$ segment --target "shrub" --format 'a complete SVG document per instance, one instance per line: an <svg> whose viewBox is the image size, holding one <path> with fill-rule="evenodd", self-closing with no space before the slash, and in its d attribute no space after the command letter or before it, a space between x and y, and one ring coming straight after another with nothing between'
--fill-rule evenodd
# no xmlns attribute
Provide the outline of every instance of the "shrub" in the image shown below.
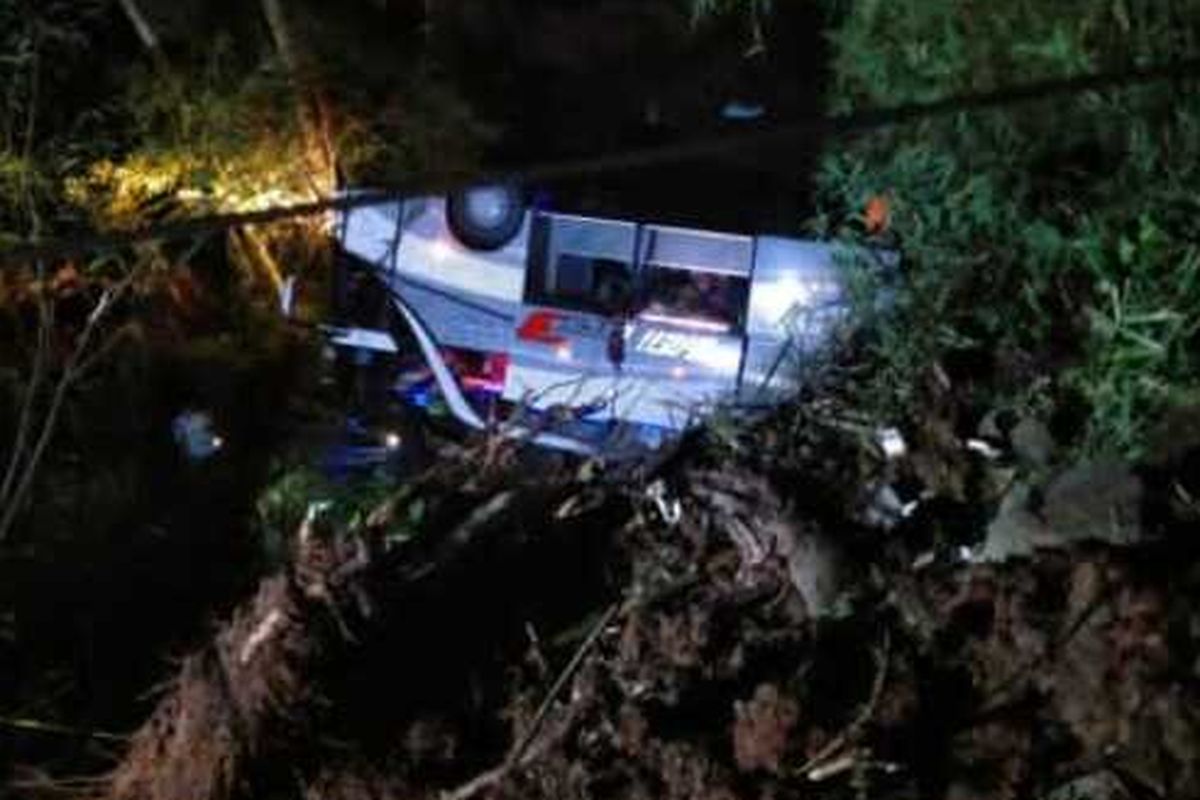
<svg viewBox="0 0 1200 800"><path fill-rule="evenodd" d="M918 378L932 365L968 352L980 358L985 402L998 405L1041 406L1072 394L1084 399L1089 410L1079 444L1084 450L1138 454L1149 423L1170 400L1200 383L1196 341L1196 181L1200 95L1195 81L1183 81L1032 102L1023 106L931 120L866 135L825 154L817 180L822 210L814 225L826 234L866 238L900 248L906 263L905 278L888 315L866 314L871 337L865 355L875 368L863 399L887 415L916 411ZM926 101L1041 79L1193 57L1200 51L1200 2L1190 0L1157 3L1019 2L988 8L945 0L902 0L840 7L831 37L835 51L833 106L839 111ZM872 199L887 210L886 231L865 213ZM876 276L861 275L867 290L877 290Z"/></svg>

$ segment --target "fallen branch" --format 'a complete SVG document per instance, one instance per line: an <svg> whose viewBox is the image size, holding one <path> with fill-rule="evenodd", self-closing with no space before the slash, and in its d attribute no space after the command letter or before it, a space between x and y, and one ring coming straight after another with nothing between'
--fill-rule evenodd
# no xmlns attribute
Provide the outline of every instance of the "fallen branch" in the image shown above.
<svg viewBox="0 0 1200 800"><path fill-rule="evenodd" d="M54 305L47 299L45 265L43 261L37 260L35 268L36 280L39 286L36 296L38 309L38 336L30 380L22 400L20 416L6 472L0 488L0 506L6 507L14 502L13 489L34 423L33 410L43 379L49 356L50 333L53 327ZM35 242L40 236L42 226L31 181L30 164L32 160L40 81L40 62L38 46L34 46L30 76L30 98L25 126L22 162L25 166L21 173L21 192L30 221L30 236ZM5 529L0 526L0 542L4 537ZM35 43L41 38L35 34Z"/></svg>
<svg viewBox="0 0 1200 800"><path fill-rule="evenodd" d="M14 441L3 481L0 485L0 505L7 506L10 493L19 474L19 470L27 448L27 442L34 424L32 418L34 405L43 380L48 354L50 333L53 326L53 305L46 300L43 291L37 294L38 308L38 331L36 348L34 353L31 374L22 399L21 408ZM44 283L44 266L39 263L37 267L38 281Z"/></svg>
<svg viewBox="0 0 1200 800"><path fill-rule="evenodd" d="M481 532L485 530L510 509L518 496L514 490L504 490L495 495L485 503L478 507L462 522L453 529L439 544L430 558L419 565L406 570L406 579L413 581L418 581L427 577L453 559L453 555L468 548Z"/></svg>
<svg viewBox="0 0 1200 800"><path fill-rule="evenodd" d="M239 654L238 663L244 665L249 663L263 643L270 640L286 621L284 614L278 609L272 609L255 628L247 638Z"/></svg>
<svg viewBox="0 0 1200 800"><path fill-rule="evenodd" d="M572 658L564 668L546 695L529 728L512 752L511 761L518 762L525 754L528 748L538 734L555 700L568 681L572 678L586 656L594 646L605 629L620 609L622 605L615 603L609 606L593 627Z"/></svg>
<svg viewBox="0 0 1200 800"><path fill-rule="evenodd" d="M35 797L53 794L58 794L74 800L93 796L96 792L103 789L104 779L87 776L63 777L52 777L42 772L25 768L18 772L31 776L8 781L4 788L20 792L25 797Z"/></svg>
<svg viewBox="0 0 1200 800"><path fill-rule="evenodd" d="M885 627L883 641L880 647L878 658L878 666L870 695L857 716L841 733L828 743L795 772L814 782L821 781L840 773L854 765L855 759L853 754L840 755L846 747L855 743L863 729L873 716L885 685L890 663L891 633Z"/></svg>
<svg viewBox="0 0 1200 800"><path fill-rule="evenodd" d="M571 659L557 677L541 703L528 729L500 764L484 772L452 791L442 795L443 800L467 800L482 791L499 783L513 770L530 764L541 754L543 747L533 748L542 727L560 692L572 678L587 655L599 640L601 635L619 611L627 608L628 604L612 603L594 625Z"/></svg>
<svg viewBox="0 0 1200 800"><path fill-rule="evenodd" d="M54 735L75 736L105 741L122 742L127 742L130 736L123 734L80 728L28 718L22 718L0 717L0 726L14 730Z"/></svg>

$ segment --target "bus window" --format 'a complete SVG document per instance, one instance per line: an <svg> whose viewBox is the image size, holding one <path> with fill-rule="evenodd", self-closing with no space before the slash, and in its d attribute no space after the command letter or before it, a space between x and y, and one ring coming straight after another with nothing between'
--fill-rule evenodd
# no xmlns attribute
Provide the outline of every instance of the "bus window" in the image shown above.
<svg viewBox="0 0 1200 800"><path fill-rule="evenodd" d="M748 297L748 281L746 277L647 264L646 303L642 316L684 323L692 322L721 327L725 331L739 330L743 326Z"/></svg>
<svg viewBox="0 0 1200 800"><path fill-rule="evenodd" d="M586 256L561 252L554 261L553 268L546 271L545 280L537 301L547 304L612 316L626 313L632 301L633 293L632 273L629 265L615 259Z"/></svg>

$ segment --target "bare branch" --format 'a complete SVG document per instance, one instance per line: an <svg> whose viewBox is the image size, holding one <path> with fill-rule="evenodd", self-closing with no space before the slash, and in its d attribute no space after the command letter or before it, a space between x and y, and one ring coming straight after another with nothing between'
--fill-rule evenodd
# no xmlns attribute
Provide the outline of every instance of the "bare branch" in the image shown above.
<svg viewBox="0 0 1200 800"><path fill-rule="evenodd" d="M28 440L33 422L32 418L37 396L41 387L48 358L48 349L50 334L53 327L53 307L47 300L43 290L37 293L38 311L38 329L36 346L31 367L31 372L22 401L20 414L8 463L3 481L0 485L0 506L6 506L28 444ZM44 284L44 266L40 261L37 266L38 284Z"/></svg>
<svg viewBox="0 0 1200 800"><path fill-rule="evenodd" d="M119 4L134 30L143 46L151 56L157 69L164 74L169 73L167 62L161 46L161 42L153 27L138 5L136 0L119 0Z"/></svg>
<svg viewBox="0 0 1200 800"><path fill-rule="evenodd" d="M621 608L620 604L612 603L597 621L586 638L548 691L529 728L513 750L508 763L519 764L538 734L557 697L599 639L603 632Z"/></svg>
<svg viewBox="0 0 1200 800"><path fill-rule="evenodd" d="M39 434L30 456L20 471L21 475L10 495L4 498L5 504L0 515L0 543L6 539L33 484L33 480L56 426L59 414L68 391L79 378L84 355L100 323L114 304L131 285L134 275L132 271L119 282L104 291L90 315L73 351L59 377L50 405L41 421Z"/></svg>
<svg viewBox="0 0 1200 800"><path fill-rule="evenodd" d="M280 0L261 0L261 6L282 64L293 87L296 114L304 147L309 179L315 194L320 197L328 193L334 182L335 157L328 128L328 114L319 89L313 85L311 71L297 46Z"/></svg>
<svg viewBox="0 0 1200 800"><path fill-rule="evenodd" d="M7 506L13 486L26 450L33 421L33 411L42 382L48 357L50 335L53 325L53 307L47 298L44 263L39 260L35 267L35 276L38 287L36 294L38 309L38 336L30 378L23 397L19 419L3 482L0 486L0 506ZM35 34L35 42L30 75L29 98L23 145L21 183L21 194L29 218L31 239L36 242L40 237L41 220L38 212L31 173L39 91L39 66Z"/></svg>
<svg viewBox="0 0 1200 800"><path fill-rule="evenodd" d="M104 731L83 729L29 718L22 718L0 717L0 726L14 730L82 737L118 742L127 742L130 736Z"/></svg>
<svg viewBox="0 0 1200 800"><path fill-rule="evenodd" d="M546 694L529 728L511 750L503 762L450 792L442 793L443 800L468 800L481 792L498 784L514 769L526 766L534 761L541 753L541 748L534 747L542 726L558 696L598 641L603 632L617 615L630 607L630 603L612 603L596 622L587 636Z"/></svg>
<svg viewBox="0 0 1200 800"><path fill-rule="evenodd" d="M851 754L842 754L848 746L855 744L874 715L885 686L889 669L891 648L891 629L883 628L883 640L876 655L877 667L870 694L859 713L850 724L797 770L795 774L802 775L815 782L825 780L852 767L857 759Z"/></svg>

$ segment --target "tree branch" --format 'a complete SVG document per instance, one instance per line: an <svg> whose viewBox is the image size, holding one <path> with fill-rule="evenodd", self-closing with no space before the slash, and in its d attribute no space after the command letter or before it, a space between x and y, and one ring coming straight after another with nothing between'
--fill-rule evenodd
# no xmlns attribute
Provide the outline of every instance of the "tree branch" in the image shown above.
<svg viewBox="0 0 1200 800"><path fill-rule="evenodd" d="M31 368L31 374L23 397L19 419L3 482L0 486L0 506L6 506L26 449L32 423L32 415L38 392L41 386L48 357L48 347L51 330L53 326L53 306L46 301L44 290L40 290L37 297L38 307L38 331L36 347ZM44 284L44 266L40 261L37 266L38 284Z"/></svg>
<svg viewBox="0 0 1200 800"><path fill-rule="evenodd" d="M503 762L451 791L442 793L442 800L468 800L484 790L496 786L514 769L526 766L540 754L540 748L533 748L540 730L558 695L574 675L586 656L599 640L600 636L618 613L628 609L632 605L628 602L610 605L596 622L587 636L546 694L529 728L511 750Z"/></svg>
<svg viewBox="0 0 1200 800"><path fill-rule="evenodd" d="M169 67L158 36L150 22L142 12L136 0L118 0L121 8L134 29L140 41L153 60L156 68L164 75L169 74Z"/></svg>
<svg viewBox="0 0 1200 800"><path fill-rule="evenodd" d="M280 0L261 0L261 6L281 61L295 94L296 114L304 147L304 154L314 191L319 196L326 194L334 185L335 156L328 131L328 114L320 92L309 79L311 70L297 47Z"/></svg>
<svg viewBox="0 0 1200 800"><path fill-rule="evenodd" d="M38 312L38 334L29 383L25 391L13 444L4 478L0 486L0 506L7 505L24 456L32 424L33 411L43 378L48 355L50 333L53 325L53 306L47 299L44 263L39 260L34 268L38 289L36 293ZM37 45L38 37L35 30L33 37L34 47L29 84L29 100L22 147L21 198L29 217L31 239L36 242L40 237L41 222L37 207L31 173L40 80Z"/></svg>
<svg viewBox="0 0 1200 800"><path fill-rule="evenodd" d="M55 428L67 392L79 377L83 356L96 330L107 313L131 285L134 275L132 271L115 286L106 289L89 316L84 329L58 380L50 405L41 423L39 434L28 460L25 464L15 488L5 500L5 505L0 515L0 543L7 538L23 503L31 490L36 473Z"/></svg>

